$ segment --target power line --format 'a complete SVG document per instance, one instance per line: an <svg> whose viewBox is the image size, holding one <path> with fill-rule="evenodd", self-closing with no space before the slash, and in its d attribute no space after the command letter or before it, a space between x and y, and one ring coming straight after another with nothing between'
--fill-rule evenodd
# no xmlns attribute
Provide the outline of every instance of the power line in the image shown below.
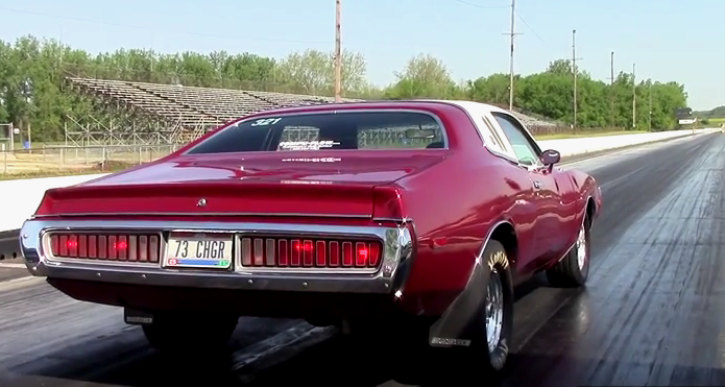
<svg viewBox="0 0 725 387"><path fill-rule="evenodd" d="M533 35L546 45L548 45L547 41L542 38L524 19L521 15L521 14L517 12L516 14L521 22L531 31Z"/></svg>
<svg viewBox="0 0 725 387"><path fill-rule="evenodd" d="M461 4L478 8L485 9L499 9L508 8L509 6L510 5L491 6L487 6L469 2L468 1L460 0L452 0L454 1Z"/></svg>

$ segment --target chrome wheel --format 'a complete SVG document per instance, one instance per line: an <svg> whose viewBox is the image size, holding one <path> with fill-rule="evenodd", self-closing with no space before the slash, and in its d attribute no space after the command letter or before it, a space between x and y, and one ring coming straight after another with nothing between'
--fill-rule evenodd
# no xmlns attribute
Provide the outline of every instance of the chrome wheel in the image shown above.
<svg viewBox="0 0 725 387"><path fill-rule="evenodd" d="M583 223L579 232L578 238L576 244L578 269L582 270L588 257L587 254L586 228Z"/></svg>
<svg viewBox="0 0 725 387"><path fill-rule="evenodd" d="M491 271L491 275L487 289L485 305L487 341L489 352L493 352L499 344L501 337L503 323L504 305L503 289L501 279L497 269L493 268Z"/></svg>

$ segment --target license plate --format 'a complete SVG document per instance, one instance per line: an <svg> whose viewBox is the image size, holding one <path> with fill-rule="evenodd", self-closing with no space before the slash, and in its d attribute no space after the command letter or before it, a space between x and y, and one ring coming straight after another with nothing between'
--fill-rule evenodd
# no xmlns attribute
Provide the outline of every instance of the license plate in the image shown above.
<svg viewBox="0 0 725 387"><path fill-rule="evenodd" d="M183 233L172 233L169 237L165 259L165 267L172 267L201 268L218 269L228 269L231 265L233 257L233 237L226 235Z"/></svg>

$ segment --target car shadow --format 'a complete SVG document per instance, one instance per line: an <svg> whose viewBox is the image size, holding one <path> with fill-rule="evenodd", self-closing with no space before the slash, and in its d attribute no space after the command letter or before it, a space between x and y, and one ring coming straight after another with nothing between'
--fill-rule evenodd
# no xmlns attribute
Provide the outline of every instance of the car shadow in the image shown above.
<svg viewBox="0 0 725 387"><path fill-rule="evenodd" d="M454 359L438 359L431 364L424 363L417 359L396 358L395 354L390 354L385 347L353 346L337 337L308 351L303 355L276 367L271 368L259 373L250 386L259 387L294 386L308 384L318 387L329 386L391 387L407 385L392 381L393 367L403 366L405 362L413 362L413 367L421 370L420 375L412 375L411 386L432 387L464 386L471 385L470 381L456 377L455 373L444 370L454 368L446 361ZM574 314L585 315L588 302L585 289L563 289L551 287L544 275L536 275L518 285L515 290L516 303L515 308L516 318L514 330L520 333L512 345L512 351L509 361L513 372L537 360L527 353L526 344L558 313L565 313L564 319L572 321L569 328L565 323L557 325L564 331L582 331L581 321L574 318ZM423 371L434 368L446 375L444 380L434 380ZM487 386L512 386L508 376L499 380L490 380ZM562 312L563 305L568 303L574 305L575 310ZM527 383L518 385L536 386L536 379L529 379ZM551 346L559 345L560 350L566 348L560 344L551 342ZM580 297L576 303L569 302Z"/></svg>
<svg viewBox="0 0 725 387"><path fill-rule="evenodd" d="M44 367L41 362L32 362L33 368L13 370L17 380L24 381L23 386L40 385L34 384L33 380L53 380L53 387L73 386L85 382L134 387L149 387L161 385L208 386L297 386L306 382L317 386L393 386L400 385L391 381L390 367L405 359L394 360L383 365L378 360L385 348L362 348L352 345L337 335L308 349L289 360L265 369L251 371L235 363L233 352L238 352L282 328L270 323L269 319L259 319L258 326L248 326L237 330L227 353L215 354L199 354L193 358L162 354L148 347L140 331L130 341L127 336L123 345L114 345L111 337L106 344L87 345L82 362L53 362L53 366ZM562 303L579 293L575 290L550 288L545 276L537 274L519 285L515 290L517 320L515 329L519 332L528 332L526 336L512 344L511 364L529 363L527 356L520 351L524 344L560 308ZM451 379L441 382L423 379L421 386L451 385ZM46 358L61 359L70 357L64 351L44 354ZM15 387L14 383L1 383L5 387ZM461 385L466 381L456 381L456 386Z"/></svg>
<svg viewBox="0 0 725 387"><path fill-rule="evenodd" d="M93 337L84 342L75 342L62 350L40 354L36 357L11 368L5 373L12 376L12 380L6 381L2 378L7 375L0 374L0 386L5 387L47 385L50 379L52 387L76 386L85 383L97 383L105 385L134 387L168 385L197 386L233 386L242 385L239 376L240 372L236 363L239 359L239 354L249 355L247 349L264 340L301 323L295 320L252 318L242 318L226 352L218 353L201 353L188 356L163 354L151 348L144 337L140 327L127 326L115 337Z"/></svg>
<svg viewBox="0 0 725 387"><path fill-rule="evenodd" d="M544 273L537 273L521 283L514 289L514 297L516 302L529 295L538 289L544 287L551 287Z"/></svg>

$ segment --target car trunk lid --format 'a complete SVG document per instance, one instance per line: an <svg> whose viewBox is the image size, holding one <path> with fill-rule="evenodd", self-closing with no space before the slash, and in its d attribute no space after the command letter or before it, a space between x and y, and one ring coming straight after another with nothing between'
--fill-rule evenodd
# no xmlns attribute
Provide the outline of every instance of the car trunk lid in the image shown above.
<svg viewBox="0 0 725 387"><path fill-rule="evenodd" d="M159 162L137 169L97 179L80 185L47 191L44 199L36 215L71 216L134 215L184 216L189 215L228 216L318 216L373 217L376 202L389 200L388 196L395 196L392 191L374 189L389 184L426 168L442 159L441 153L420 156L354 155L319 157L310 158L309 153L285 152L285 154L244 156L186 157Z"/></svg>

